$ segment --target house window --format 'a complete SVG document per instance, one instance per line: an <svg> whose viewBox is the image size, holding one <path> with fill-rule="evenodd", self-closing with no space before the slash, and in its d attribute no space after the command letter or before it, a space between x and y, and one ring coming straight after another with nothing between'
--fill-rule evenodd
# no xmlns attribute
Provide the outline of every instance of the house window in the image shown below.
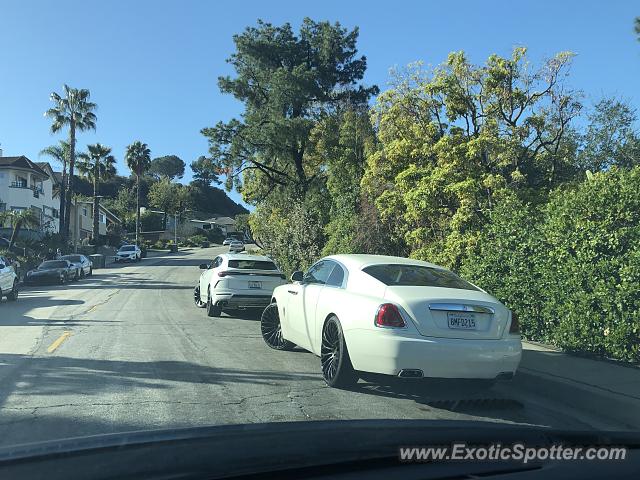
<svg viewBox="0 0 640 480"><path fill-rule="evenodd" d="M99 219L100 223L106 223L106 216L102 213L99 214Z"/></svg>
<svg viewBox="0 0 640 480"><path fill-rule="evenodd" d="M202 227L203 230L207 230L211 229L211 225L209 224L203 224Z"/></svg>
<svg viewBox="0 0 640 480"><path fill-rule="evenodd" d="M82 211L82 215L85 216L89 215L88 214L87 208L85 207L83 207Z"/></svg>

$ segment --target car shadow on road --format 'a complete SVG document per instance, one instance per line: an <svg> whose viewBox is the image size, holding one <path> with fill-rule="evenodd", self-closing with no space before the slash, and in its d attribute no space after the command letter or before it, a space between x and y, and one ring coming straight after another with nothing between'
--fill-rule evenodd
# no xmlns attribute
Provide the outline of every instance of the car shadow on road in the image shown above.
<svg viewBox="0 0 640 480"><path fill-rule="evenodd" d="M230 384L272 385L279 382L317 380L317 374L298 372L284 372L264 370L259 371L212 367L185 361L138 361L104 360L58 356L37 356L13 354L0 354L0 376L3 380L1 389L0 406L4 403L5 396L18 390L24 397L67 395L93 395L105 392L127 391L138 388L163 390L180 388L179 383L222 386Z"/></svg>
<svg viewBox="0 0 640 480"><path fill-rule="evenodd" d="M31 287L25 287L23 290L27 292L43 292L70 289L101 289L106 288L125 289L164 290L168 289L185 290L192 290L194 286L161 281L146 277L140 277L141 273L137 272L130 273L113 273L95 274L91 277L83 281L65 285L58 285Z"/></svg>
<svg viewBox="0 0 640 480"><path fill-rule="evenodd" d="M363 394L409 400L421 405L421 409L427 411L435 409L448 411L459 414L464 414L518 422L527 420L523 414L524 405L519 401L499 393L480 382L460 380L424 379L404 379L377 377L361 381L349 390Z"/></svg>

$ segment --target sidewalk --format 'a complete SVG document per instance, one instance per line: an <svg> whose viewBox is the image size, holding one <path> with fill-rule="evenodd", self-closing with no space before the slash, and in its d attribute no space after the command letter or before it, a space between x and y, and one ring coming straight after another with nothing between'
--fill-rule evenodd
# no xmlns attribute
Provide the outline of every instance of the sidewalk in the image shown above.
<svg viewBox="0 0 640 480"><path fill-rule="evenodd" d="M612 361L591 359L579 357L533 343L523 342L523 356L521 364L514 381L515 385L522 389L531 391L572 407L596 413L627 426L633 430L640 430L640 370L637 366L618 364Z"/></svg>

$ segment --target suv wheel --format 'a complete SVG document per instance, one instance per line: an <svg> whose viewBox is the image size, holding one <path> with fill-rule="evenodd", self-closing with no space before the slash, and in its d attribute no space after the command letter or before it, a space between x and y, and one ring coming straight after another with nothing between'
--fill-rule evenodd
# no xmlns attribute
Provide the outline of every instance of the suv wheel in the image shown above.
<svg viewBox="0 0 640 480"><path fill-rule="evenodd" d="M7 296L8 301L15 301L18 299L19 289L18 281L14 279L13 287L11 291Z"/></svg>
<svg viewBox="0 0 640 480"><path fill-rule="evenodd" d="M206 307L207 315L210 317L219 317L221 314L221 308L215 305L213 305L212 300L212 296L209 288L208 293L208 297Z"/></svg>

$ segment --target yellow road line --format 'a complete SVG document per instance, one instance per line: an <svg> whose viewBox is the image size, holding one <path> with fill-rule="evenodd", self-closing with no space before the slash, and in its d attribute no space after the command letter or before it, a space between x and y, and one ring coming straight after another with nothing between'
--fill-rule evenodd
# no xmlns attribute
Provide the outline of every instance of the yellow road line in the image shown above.
<svg viewBox="0 0 640 480"><path fill-rule="evenodd" d="M70 331L66 331L48 347L47 352L50 353L54 352L71 334L71 332Z"/></svg>

